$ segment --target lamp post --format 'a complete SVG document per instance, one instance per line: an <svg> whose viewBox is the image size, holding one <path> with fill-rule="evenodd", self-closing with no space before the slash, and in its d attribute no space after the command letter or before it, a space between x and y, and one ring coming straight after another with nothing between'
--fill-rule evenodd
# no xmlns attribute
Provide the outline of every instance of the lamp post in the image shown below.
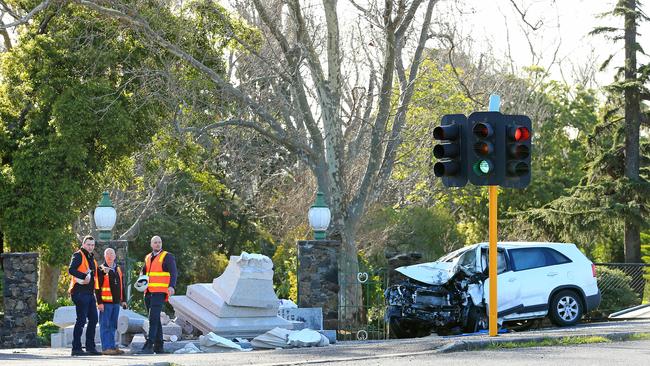
<svg viewBox="0 0 650 366"><path fill-rule="evenodd" d="M316 195L316 199L314 203L310 208L308 214L309 221L310 225L314 232L314 240L326 240L326 232L328 227L331 219L331 213L325 202L324 193L319 191Z"/></svg>
<svg viewBox="0 0 650 366"><path fill-rule="evenodd" d="M112 230L116 221L116 211L111 202L108 192L103 192L102 197L97 206L94 212L94 218L96 227L99 233L98 239L102 241L109 241L112 237Z"/></svg>

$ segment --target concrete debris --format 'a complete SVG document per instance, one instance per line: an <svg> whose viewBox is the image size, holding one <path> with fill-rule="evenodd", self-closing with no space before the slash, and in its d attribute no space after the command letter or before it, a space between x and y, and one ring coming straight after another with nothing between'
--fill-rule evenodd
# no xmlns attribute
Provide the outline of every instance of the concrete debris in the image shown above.
<svg viewBox="0 0 650 366"><path fill-rule="evenodd" d="M182 328L182 333L185 335L191 335L195 333L195 329L193 325L184 318L177 313L175 320L174 318L174 323L178 325Z"/></svg>
<svg viewBox="0 0 650 366"><path fill-rule="evenodd" d="M76 320L76 311L75 306L65 306L57 308L54 312L53 321L58 327L63 328L70 326L75 324Z"/></svg>
<svg viewBox="0 0 650 366"><path fill-rule="evenodd" d="M170 342L174 342L178 341L179 337L175 335L163 334L163 340L166 341Z"/></svg>
<svg viewBox="0 0 650 366"><path fill-rule="evenodd" d="M323 321L322 308L284 308L280 307L278 311L278 315L287 320L297 322L303 322L306 328L317 330L323 330Z"/></svg>
<svg viewBox="0 0 650 366"><path fill-rule="evenodd" d="M250 351L250 349L245 349L241 347L241 345L223 337L221 337L212 332L211 332L206 335L199 336L199 343L202 350L206 351L206 348L211 349L209 348L217 347L231 349L235 349L241 351Z"/></svg>
<svg viewBox="0 0 650 366"><path fill-rule="evenodd" d="M138 333L143 332L143 322L148 319L144 316L133 311L126 309L121 309L118 318L117 330L119 334L131 333Z"/></svg>
<svg viewBox="0 0 650 366"><path fill-rule="evenodd" d="M298 307L292 300L288 299L280 299L279 302L279 309L294 308L298 308Z"/></svg>
<svg viewBox="0 0 650 366"><path fill-rule="evenodd" d="M277 309L279 305L278 299L273 289L273 272L271 260L265 256L254 256L244 252L241 256L231 256L229 263L223 274L213 281L213 288L228 305L237 306L245 306Z"/></svg>
<svg viewBox="0 0 650 366"><path fill-rule="evenodd" d="M182 348L178 350L174 351L174 354L189 354L202 353L202 351L193 343L189 343Z"/></svg>
<svg viewBox="0 0 650 366"><path fill-rule="evenodd" d="M174 323L171 322L166 325L162 325L163 335L174 335L179 338L181 337L182 333L182 328L178 325ZM143 324L143 330L144 334L148 334L149 332L149 321L145 320Z"/></svg>
<svg viewBox="0 0 650 366"><path fill-rule="evenodd" d="M292 323L278 316L266 317L232 318L220 318L195 302L186 296L171 296L169 302L174 308L175 312L185 319L205 334L212 332L218 335L229 338L240 337L254 337L276 327L292 328Z"/></svg>
<svg viewBox="0 0 650 366"><path fill-rule="evenodd" d="M191 340L179 340L175 342L168 341L170 342L164 342L163 346L165 351L173 353L174 352L185 347L187 344L194 343L194 345L198 347L198 342ZM143 334L138 334L133 337L133 339L129 345L130 352L134 353L140 351L144 345L146 339Z"/></svg>
<svg viewBox="0 0 650 366"><path fill-rule="evenodd" d="M161 312L160 316L161 322L161 323L163 326L169 324L171 320L169 316L164 312Z"/></svg>
<svg viewBox="0 0 650 366"><path fill-rule="evenodd" d="M297 347L313 347L311 346L321 347L329 345L329 340L325 336L321 334L316 331L309 329L302 329L304 330L290 332L288 336L287 343L292 346Z"/></svg>
<svg viewBox="0 0 650 366"><path fill-rule="evenodd" d="M275 328L265 333L258 336L251 340L251 344L254 348L261 349L269 349L284 348L288 348L287 340L289 335L291 331L286 329L280 328Z"/></svg>
<svg viewBox="0 0 650 366"><path fill-rule="evenodd" d="M301 347L321 347L329 345L330 343L327 337L314 330L309 329L305 329L298 331L292 331L280 328L275 328L255 338L251 341L251 344L254 348L261 349L292 348Z"/></svg>
<svg viewBox="0 0 650 366"><path fill-rule="evenodd" d="M216 292L211 284L201 283L188 286L186 294L188 297L214 314L219 317L226 318L261 317L277 316L277 308L269 307L232 306L227 304L220 295Z"/></svg>

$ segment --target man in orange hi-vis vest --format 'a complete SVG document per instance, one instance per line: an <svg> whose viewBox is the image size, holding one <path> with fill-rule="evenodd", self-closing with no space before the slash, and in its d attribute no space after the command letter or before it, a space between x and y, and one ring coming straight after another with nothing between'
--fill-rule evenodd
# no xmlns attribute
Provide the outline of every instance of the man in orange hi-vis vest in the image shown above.
<svg viewBox="0 0 650 366"><path fill-rule="evenodd" d="M143 349L137 353L144 354L159 354L164 353L162 327L160 316L162 307L169 297L174 296L177 276L177 272L175 259L172 254L162 250L162 239L158 236L152 236L150 243L152 250L145 258L145 262L141 272L149 277L148 287L145 291L145 304L149 312L148 316L149 322L149 333Z"/></svg>
<svg viewBox="0 0 650 366"><path fill-rule="evenodd" d="M76 309L76 320L73 332L72 352L71 356L98 355L102 354L97 351L94 339L98 317L96 303L96 296L99 296L99 290L97 274L97 263L92 253L96 242L92 236L85 236L81 243L81 248L73 254L69 267L68 272L72 277L70 283L68 292L70 293ZM86 332L85 351L81 348L81 336L87 319L88 320Z"/></svg>
<svg viewBox="0 0 650 366"><path fill-rule="evenodd" d="M115 263L116 254L113 248L107 248L104 252L104 256L105 262L99 266L99 281L100 295L97 299L98 307L100 311L99 319L100 325L100 335L102 346L102 353L105 355L117 355L125 353L117 347L115 341L115 336L120 308L120 304L125 310L127 305L126 301L123 272L119 266Z"/></svg>

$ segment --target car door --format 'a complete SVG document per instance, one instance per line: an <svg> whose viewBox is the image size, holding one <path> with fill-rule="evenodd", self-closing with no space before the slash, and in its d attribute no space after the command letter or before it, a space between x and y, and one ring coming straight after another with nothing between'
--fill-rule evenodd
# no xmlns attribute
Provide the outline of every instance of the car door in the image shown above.
<svg viewBox="0 0 650 366"><path fill-rule="evenodd" d="M515 248L508 251L511 261L514 273L524 285L521 293L523 304L526 308L526 312L531 311L540 311L547 307L551 291L560 286L566 283L567 272L565 263L570 263L569 259L560 253L550 248L542 247L530 247L526 248Z"/></svg>
<svg viewBox="0 0 650 366"><path fill-rule="evenodd" d="M521 299L522 283L516 274L512 270L507 256L507 252L503 249L499 247L498 251L497 262L497 307L499 315L506 314L521 308L522 303ZM489 278L485 280L484 289L484 300L487 305L489 312L489 293L490 289ZM487 260L483 259L487 257L487 246L482 248L481 257L483 261L487 264ZM487 274L487 265L485 268Z"/></svg>

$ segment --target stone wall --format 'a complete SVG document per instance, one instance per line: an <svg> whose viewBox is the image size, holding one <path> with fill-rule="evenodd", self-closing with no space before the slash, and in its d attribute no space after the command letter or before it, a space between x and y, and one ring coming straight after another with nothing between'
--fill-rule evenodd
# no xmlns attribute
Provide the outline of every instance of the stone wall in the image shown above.
<svg viewBox="0 0 650 366"><path fill-rule="evenodd" d="M323 240L310 240L306 241L298 241L298 307L320 307L323 311L323 328L333 330L338 328L338 295L339 291L338 270L338 254L341 243L337 241Z"/></svg>
<svg viewBox="0 0 650 366"><path fill-rule="evenodd" d="M388 273L388 286L394 285L407 279L405 276L395 270L395 269L403 266L407 266L416 264L422 262L422 254L418 252L411 252L407 253L401 253L397 254L387 255L389 272Z"/></svg>
<svg viewBox="0 0 650 366"><path fill-rule="evenodd" d="M37 347L37 300L38 278L38 253L3 253L2 257L4 273L3 296L5 314L0 342L0 346L5 348L28 347Z"/></svg>

